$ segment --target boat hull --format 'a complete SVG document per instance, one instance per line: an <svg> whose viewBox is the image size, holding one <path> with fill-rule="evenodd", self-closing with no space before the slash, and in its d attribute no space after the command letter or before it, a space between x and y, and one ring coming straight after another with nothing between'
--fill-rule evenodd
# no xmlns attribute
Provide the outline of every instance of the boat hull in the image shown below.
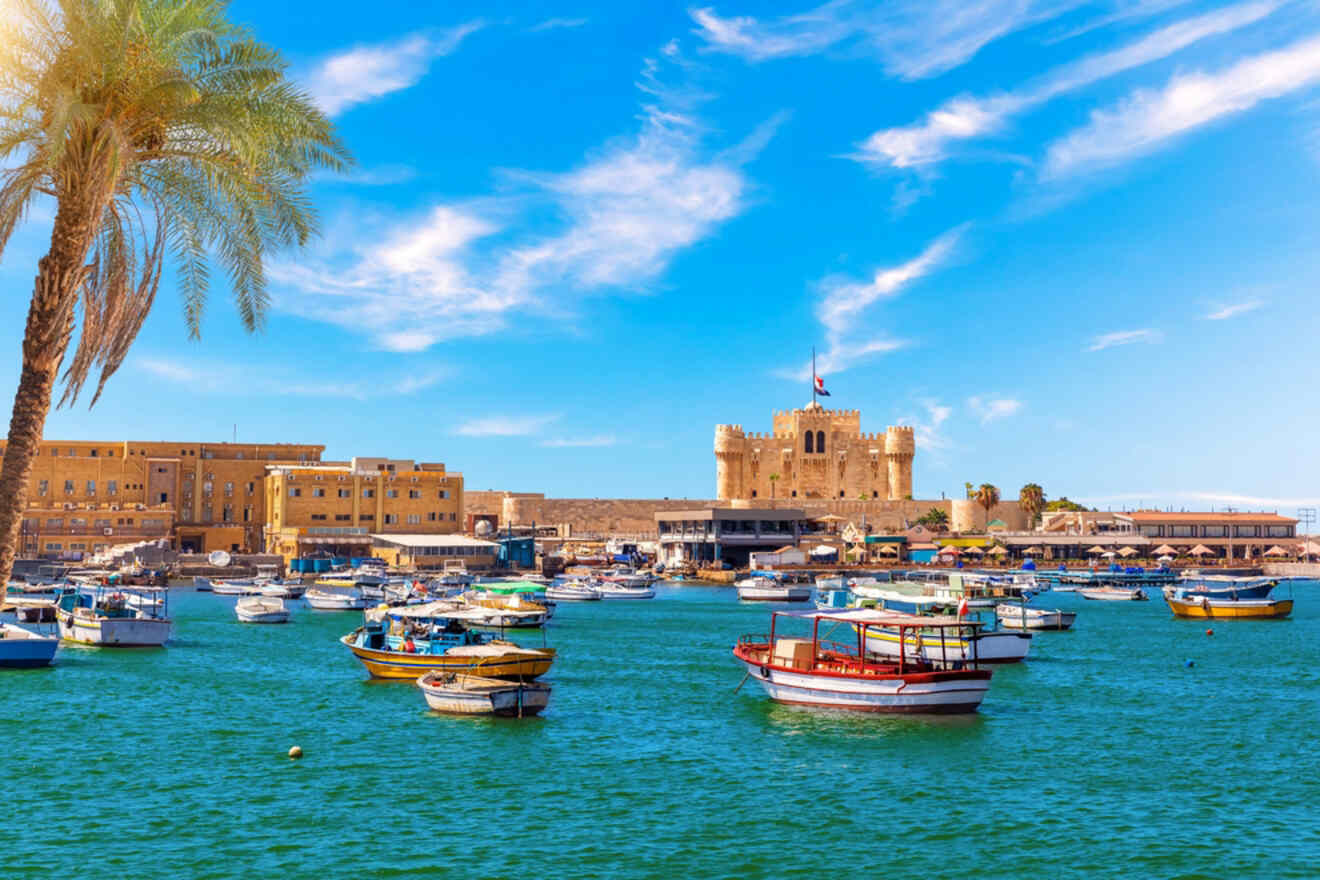
<svg viewBox="0 0 1320 880"><path fill-rule="evenodd" d="M113 647L161 647L169 639L172 627L172 620L165 618L118 618L92 617L61 612L56 615L61 640L94 646Z"/></svg>
<svg viewBox="0 0 1320 880"><path fill-rule="evenodd" d="M536 678L549 671L556 653L551 649L533 651L510 646L510 650L497 657L442 654L418 654L380 650L362 647L353 643L354 633L340 638L342 642L362 664L373 678L415 680L424 673L432 670L477 674L484 677L515 680Z"/></svg>
<svg viewBox="0 0 1320 880"><path fill-rule="evenodd" d="M784 704L876 713L963 714L976 712L990 684L990 672L937 673L879 678L819 675L763 665L735 650L735 656L746 668L749 676L757 681L770 699Z"/></svg>
<svg viewBox="0 0 1320 880"><path fill-rule="evenodd" d="M1112 587L1105 587L1101 588L1080 588L1076 591L1086 599L1101 601L1143 601L1149 599L1145 592L1140 588Z"/></svg>
<svg viewBox="0 0 1320 880"><path fill-rule="evenodd" d="M53 636L37 634L9 624L0 624L0 668L37 668L51 665L59 645L59 639Z"/></svg>
<svg viewBox="0 0 1320 880"><path fill-rule="evenodd" d="M806 602L812 597L812 589L809 585L801 587L737 587L738 598L743 601L792 602Z"/></svg>
<svg viewBox="0 0 1320 880"><path fill-rule="evenodd" d="M1174 615L1182 618L1219 619L1279 619L1288 617L1293 610L1294 600L1290 599L1274 600L1220 600L1200 599L1182 600L1170 598L1166 600Z"/></svg>
<svg viewBox="0 0 1320 880"><path fill-rule="evenodd" d="M446 714L515 717L536 716L548 706L550 691L549 685L516 683L504 688L473 691L450 687L428 685L419 681L418 685L429 708L434 711Z"/></svg>
<svg viewBox="0 0 1320 880"><path fill-rule="evenodd" d="M1039 631L1061 631L1071 629L1077 616L1076 612L1069 612L1057 610L1048 611L1041 609L1026 609L1026 615L1021 614L1016 606L1005 609L997 608L997 617L1001 626L1012 629Z"/></svg>
<svg viewBox="0 0 1320 880"><path fill-rule="evenodd" d="M253 612L237 611L236 615L239 622L254 624L283 624L289 622L291 615L290 610Z"/></svg>
<svg viewBox="0 0 1320 880"><path fill-rule="evenodd" d="M606 600L651 599L656 595L655 590L648 588L618 588L600 587L601 599Z"/></svg>

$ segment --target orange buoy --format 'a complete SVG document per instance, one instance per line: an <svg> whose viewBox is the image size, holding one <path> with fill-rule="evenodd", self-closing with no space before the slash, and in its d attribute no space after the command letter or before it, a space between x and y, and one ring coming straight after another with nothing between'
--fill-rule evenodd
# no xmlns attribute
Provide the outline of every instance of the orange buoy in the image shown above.
<svg viewBox="0 0 1320 880"><path fill-rule="evenodd" d="M1206 629L1206 635L1209 636L1213 636L1214 632L1215 631L1211 628Z"/></svg>

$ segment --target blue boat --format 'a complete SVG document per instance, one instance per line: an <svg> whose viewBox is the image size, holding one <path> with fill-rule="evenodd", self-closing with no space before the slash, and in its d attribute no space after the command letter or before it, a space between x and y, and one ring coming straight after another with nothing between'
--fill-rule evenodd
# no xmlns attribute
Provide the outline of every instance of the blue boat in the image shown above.
<svg viewBox="0 0 1320 880"><path fill-rule="evenodd" d="M1178 583L1178 589L1181 594L1189 597L1232 600L1247 599L1267 599L1278 584L1277 579L1267 578L1253 578L1220 576L1189 577Z"/></svg>
<svg viewBox="0 0 1320 880"><path fill-rule="evenodd" d="M0 623L0 667L9 668L34 668L50 665L59 645L59 639L52 635L43 635L13 624Z"/></svg>

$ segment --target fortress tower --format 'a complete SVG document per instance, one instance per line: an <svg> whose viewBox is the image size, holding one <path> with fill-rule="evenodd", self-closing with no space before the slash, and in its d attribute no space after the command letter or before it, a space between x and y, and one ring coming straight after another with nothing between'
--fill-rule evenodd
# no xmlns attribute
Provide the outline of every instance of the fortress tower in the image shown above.
<svg viewBox="0 0 1320 880"><path fill-rule="evenodd" d="M902 500L912 495L912 463L915 452L914 431L908 427L890 427L885 433L862 433L858 410L829 410L814 402L803 408L773 414L773 430L767 434L744 431L740 425L716 425L715 435L717 499L726 500L846 499L851 500Z"/></svg>

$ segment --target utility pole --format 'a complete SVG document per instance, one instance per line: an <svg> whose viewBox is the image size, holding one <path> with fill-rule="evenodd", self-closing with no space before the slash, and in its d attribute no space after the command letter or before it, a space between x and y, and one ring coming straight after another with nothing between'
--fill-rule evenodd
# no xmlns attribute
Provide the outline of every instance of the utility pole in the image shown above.
<svg viewBox="0 0 1320 880"><path fill-rule="evenodd" d="M1317 509L1314 507L1304 507L1298 509L1298 518L1299 522L1303 527L1303 541L1304 561L1309 563L1309 552L1311 528L1316 521L1317 515Z"/></svg>

